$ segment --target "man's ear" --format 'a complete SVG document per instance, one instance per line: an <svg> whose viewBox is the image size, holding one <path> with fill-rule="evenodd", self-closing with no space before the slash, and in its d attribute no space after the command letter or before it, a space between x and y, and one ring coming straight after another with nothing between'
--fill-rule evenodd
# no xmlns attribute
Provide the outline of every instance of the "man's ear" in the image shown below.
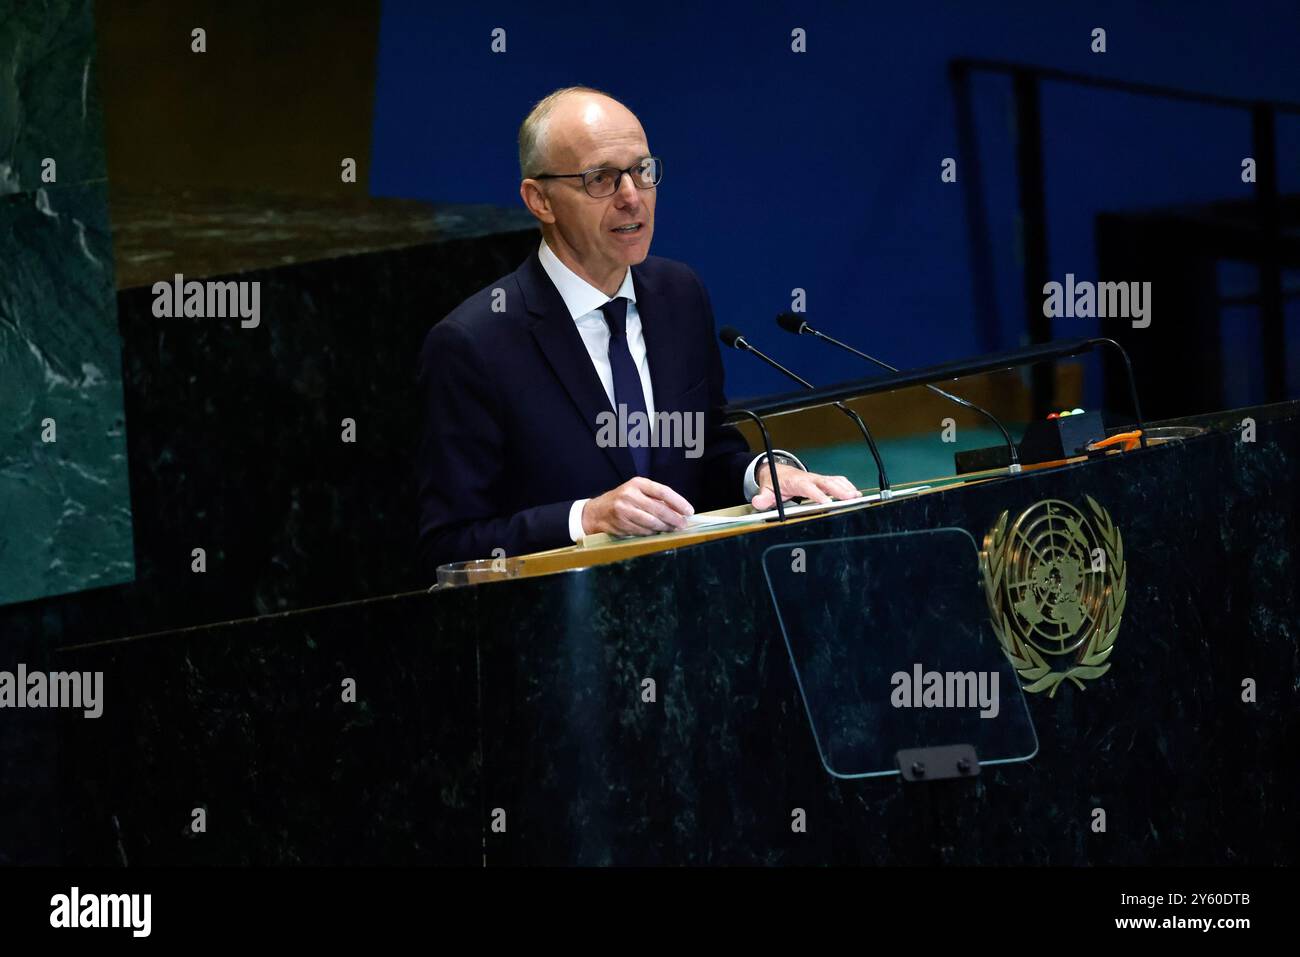
<svg viewBox="0 0 1300 957"><path fill-rule="evenodd" d="M539 181L529 178L521 181L520 192L521 198L528 209L542 223L551 224L555 222L555 217L549 199L546 195Z"/></svg>

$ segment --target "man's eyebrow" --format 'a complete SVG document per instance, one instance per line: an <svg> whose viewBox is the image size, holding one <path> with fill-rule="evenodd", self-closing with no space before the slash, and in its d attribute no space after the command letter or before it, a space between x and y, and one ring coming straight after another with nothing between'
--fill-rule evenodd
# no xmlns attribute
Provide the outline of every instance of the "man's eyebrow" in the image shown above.
<svg viewBox="0 0 1300 957"><path fill-rule="evenodd" d="M632 167L649 158L652 155L648 153L639 154L634 160L625 167L619 165L618 161L609 159L596 162L589 166L585 169L609 168L622 169Z"/></svg>

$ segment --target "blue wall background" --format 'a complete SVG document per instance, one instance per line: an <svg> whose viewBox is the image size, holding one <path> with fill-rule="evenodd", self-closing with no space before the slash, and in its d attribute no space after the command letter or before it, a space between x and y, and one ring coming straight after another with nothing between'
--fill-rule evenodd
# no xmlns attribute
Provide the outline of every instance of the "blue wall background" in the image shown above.
<svg viewBox="0 0 1300 957"><path fill-rule="evenodd" d="M918 3L628 4L612 16L610 4L501 4L448 8L410 0L387 0L381 23L370 190L373 195L518 205L515 130L532 103L554 88L581 82L609 90L636 111L667 168L659 199L654 253L691 262L711 291L718 324L733 323L788 357L792 366L822 383L866 374L854 361L777 331L771 317L789 306L791 288L806 288L810 320L905 367L983 351L972 304L970 260L961 185L940 182L940 159L959 156L947 63L957 56L987 57L1224 95L1300 101L1300 3ZM1251 195L1240 179L1240 160L1251 152L1246 113L1047 83L1042 92L1051 275L1096 276L1093 221L1098 212ZM985 74L974 85L978 135L996 275L998 349L1018 345L1025 328L1018 243L1012 100L1009 79ZM736 353L724 352L731 397L786 389L775 373ZM1300 192L1300 117L1279 119L1280 187ZM1056 335L1095 333L1096 321L1059 320ZM1224 371L1249 401L1255 381L1249 368ZM1090 53L1091 29L1106 28L1108 53ZM808 53L789 52L794 27L807 30ZM507 30L507 53L490 52L491 30ZM1243 337L1251 332L1251 309L1235 316ZM1238 349L1232 362L1250 363L1250 350ZM1156 292L1153 322L1164 321Z"/></svg>

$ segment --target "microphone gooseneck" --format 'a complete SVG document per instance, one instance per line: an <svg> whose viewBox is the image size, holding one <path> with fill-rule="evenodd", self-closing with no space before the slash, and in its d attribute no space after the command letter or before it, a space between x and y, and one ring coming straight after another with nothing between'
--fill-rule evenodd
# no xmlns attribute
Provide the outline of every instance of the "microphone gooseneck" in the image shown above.
<svg viewBox="0 0 1300 957"><path fill-rule="evenodd" d="M776 321L779 327L796 335L811 335L838 347L889 371L898 372L898 368L865 353L839 340L812 327L797 314L786 312L777 316ZM1002 433L1009 452L1009 473L1019 473L1021 469L1015 444L1006 428L992 413L970 401L947 392L933 385L926 385L929 390L949 400L979 413L989 420Z"/></svg>
<svg viewBox="0 0 1300 957"><path fill-rule="evenodd" d="M720 340L727 346L751 353L781 373L809 389L816 388L813 384L787 368L750 344L734 326L724 326L719 333ZM880 496L882 500L891 497L891 491L882 457L866 425L858 414L849 408L842 402L835 402L834 406L854 421L860 430L867 444L878 470Z"/></svg>

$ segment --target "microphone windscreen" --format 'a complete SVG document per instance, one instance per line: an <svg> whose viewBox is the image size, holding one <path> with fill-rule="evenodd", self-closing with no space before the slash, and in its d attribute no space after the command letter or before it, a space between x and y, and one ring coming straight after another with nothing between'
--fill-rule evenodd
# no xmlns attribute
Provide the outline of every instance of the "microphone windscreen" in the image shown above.
<svg viewBox="0 0 1300 957"><path fill-rule="evenodd" d="M742 338L742 334L739 330L732 326L728 325L723 327L719 333L719 337L722 343L729 347L736 348L738 340Z"/></svg>
<svg viewBox="0 0 1300 957"><path fill-rule="evenodd" d="M805 322L803 318L796 314L787 312L778 315L776 320L778 325L784 330L797 335L802 333Z"/></svg>

